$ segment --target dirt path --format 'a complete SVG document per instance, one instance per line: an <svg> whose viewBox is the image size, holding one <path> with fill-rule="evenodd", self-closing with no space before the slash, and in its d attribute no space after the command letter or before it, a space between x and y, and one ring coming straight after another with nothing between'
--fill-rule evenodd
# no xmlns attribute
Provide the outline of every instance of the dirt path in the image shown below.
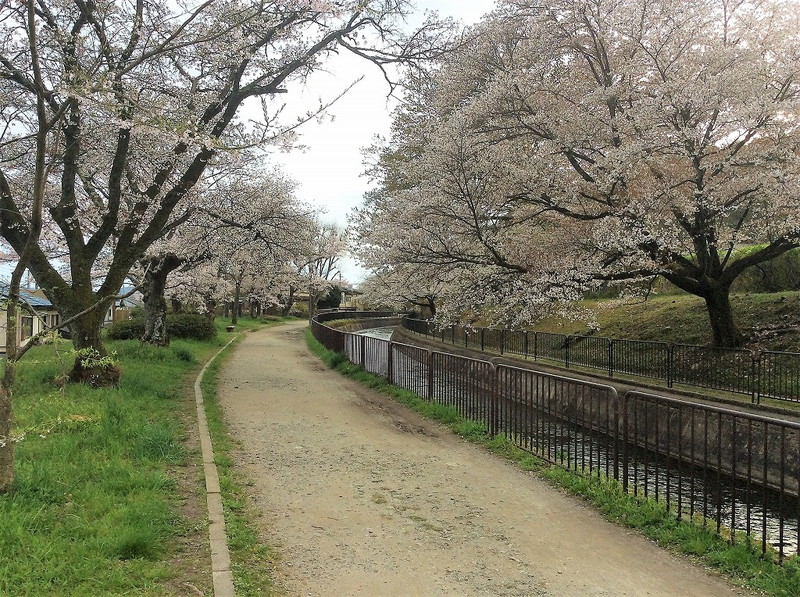
<svg viewBox="0 0 800 597"><path fill-rule="evenodd" d="M236 461L253 482L252 496L265 515L265 534L284 556L278 574L289 595L430 596L437 595L482 596L645 596L714 596L742 594L718 578L672 556L637 535L608 523L580 502L423 419L394 402L332 372L307 351L302 336L305 325L293 324L252 334L239 345L221 378L220 397L233 434L242 445Z"/></svg>

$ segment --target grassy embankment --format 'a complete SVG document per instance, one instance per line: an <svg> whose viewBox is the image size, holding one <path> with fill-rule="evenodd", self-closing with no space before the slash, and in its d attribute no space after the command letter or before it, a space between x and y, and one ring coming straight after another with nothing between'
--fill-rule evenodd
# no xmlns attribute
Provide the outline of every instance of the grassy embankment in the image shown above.
<svg viewBox="0 0 800 597"><path fill-rule="evenodd" d="M597 336L628 339L651 340L667 342L705 345L710 343L710 326L707 313L702 299L684 294L672 295L657 295L628 302L612 299L582 301L579 305L594 313L599 329L593 332ZM800 352L800 292L794 292L733 294L731 300L736 322L747 341L748 347L783 351ZM589 330L585 322L558 318L547 318L531 328L538 331L567 334L586 334Z"/></svg>
<svg viewBox="0 0 800 597"><path fill-rule="evenodd" d="M426 401L411 392L389 384L382 378L366 372L360 367L349 363L343 355L329 351L313 338L309 330L307 334L307 342L311 350L332 368L372 389L384 393L429 418L438 421L460 436L518 464L524 470L533 471L559 487L590 502L609 519L624 526L636 529L650 539L675 552L684 554L699 563L714 569L725 575L734 583L777 597L787 597L800 595L800 562L795 558L778 566L772 557L761 557L759 547L739 538L733 545L704 526L677 520L661 503L624 493L618 483L549 466L501 437L490 437L481 424L461 418L454 408Z"/></svg>
<svg viewBox="0 0 800 597"><path fill-rule="evenodd" d="M20 363L14 403L17 464L15 491L0 497L0 595L31 596L157 595L192 594L194 587L208 595L211 591L204 490L194 427L196 418L191 384L202 362L218 351L226 334L224 330L217 340L210 342L174 340L169 348L155 348L136 341L107 342L124 371L119 388L91 389L82 385L59 385L73 358L68 342L33 348ZM237 328L252 327L253 322L245 320ZM227 490L236 490L235 483L227 483ZM221 331L226 322L218 320Z"/></svg>

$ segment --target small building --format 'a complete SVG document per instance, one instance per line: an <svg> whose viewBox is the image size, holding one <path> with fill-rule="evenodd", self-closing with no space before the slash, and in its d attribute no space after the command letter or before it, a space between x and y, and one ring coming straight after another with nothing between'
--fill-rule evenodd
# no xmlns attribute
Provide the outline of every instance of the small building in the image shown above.
<svg viewBox="0 0 800 597"><path fill-rule="evenodd" d="M339 308L341 310L364 310L364 306L361 300L362 292L352 288L342 289L341 298Z"/></svg>
<svg viewBox="0 0 800 597"><path fill-rule="evenodd" d="M61 322L61 316L55 308L40 290L20 289L20 297L23 304L19 312L19 320L17 328L17 342L19 346L24 345L29 338L45 329L56 326ZM7 327L5 302L8 294L8 285L0 281L0 322L0 353L6 353Z"/></svg>
<svg viewBox="0 0 800 597"><path fill-rule="evenodd" d="M103 326L106 327L118 321L125 321L131 319L133 310L134 309L143 307L142 295L139 291L131 292L135 289L131 286L123 286L118 293L121 296L125 296L125 298L117 299L109 306L104 317Z"/></svg>

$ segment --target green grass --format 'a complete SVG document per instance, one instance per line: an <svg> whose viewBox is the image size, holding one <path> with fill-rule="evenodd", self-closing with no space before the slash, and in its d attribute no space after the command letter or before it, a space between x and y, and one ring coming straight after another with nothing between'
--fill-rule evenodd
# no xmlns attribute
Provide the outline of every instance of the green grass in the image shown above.
<svg viewBox="0 0 800 597"><path fill-rule="evenodd" d="M290 316L286 317L278 316L266 315L261 317L253 318L246 316L239 317L235 328L232 332L228 332L226 328L231 325L231 318L215 317L214 322L218 332L218 338L223 339L232 337L237 333L248 331L255 331L264 327L278 324L284 322L297 320L297 318Z"/></svg>
<svg viewBox="0 0 800 597"><path fill-rule="evenodd" d="M625 493L619 483L550 466L502 437L491 437L483 425L462 418L453 407L431 403L404 389L399 388L347 361L343 355L326 350L307 329L306 338L309 348L330 367L370 388L390 396L426 417L440 422L466 440L481 445L499 456L514 462L524 470L535 472L555 485L589 502L611 520L621 525L637 530L663 547L690 557L700 564L714 569L728 577L734 583L774 597L788 597L800 595L800 561L795 557L778 566L771 554L762 558L760 547L740 537L734 545L702 525L678 519L659 502Z"/></svg>
<svg viewBox="0 0 800 597"><path fill-rule="evenodd" d="M208 343L175 339L168 348L151 347L134 340L107 342L107 350L115 352L123 371L120 387L95 390L82 385L61 385L57 382L72 365L69 343L36 347L19 363L15 399L15 435L23 437L17 444L17 478L14 491L0 497L0 595L27 596L163 595L186 594L185 580L175 566L176 558L197 559L187 568L201 570L209 568L208 554L180 554L181 538L205 526L205 520L186 520L178 513L184 496L174 473L193 457L184 446L189 432L185 422L194 418L193 412L187 415L186 388L199 366L235 334L224 331L230 321L217 317L218 340ZM227 451L231 445L221 431L221 419L213 395L209 400L209 423L214 429L226 510L226 520L239 596L270 594L269 551L260 546L242 489L244 483L234 475ZM281 322L281 318L240 318L236 330L251 330ZM205 376L205 391L210 394L213 377ZM221 365L216 361L210 375ZM204 528L199 541L207 539Z"/></svg>
<svg viewBox="0 0 800 597"><path fill-rule="evenodd" d="M185 381L214 348L210 343L176 341L168 348L149 347L136 341L107 342L108 350L116 352L124 373L119 388L91 389L82 385L59 386L56 381L72 363L67 344L35 347L19 364L14 403L17 464L15 490L0 497L0 595L82 596L87 595L171 595L166 587L175 574L167 562L177 551L178 538L198 523L180 518L178 511L181 496L171 469L185 465L189 457L183 443L187 433L180 415Z"/></svg>
<svg viewBox="0 0 800 597"><path fill-rule="evenodd" d="M657 295L625 303L616 299L602 299L581 301L579 305L595 313L596 319L600 329L595 333L599 336L615 338L663 341L668 343L709 344L711 337L708 316L702 298L685 295ZM731 302L736 322L751 347L771 350L800 352L800 292L794 292L731 294ZM531 328L537 331L567 334L583 334L589 331L585 322L553 317L543 320Z"/></svg>
<svg viewBox="0 0 800 597"><path fill-rule="evenodd" d="M272 580L274 564L280 556L272 548L261 541L257 531L255 510L249 504L245 490L248 481L235 471L230 454L234 446L226 428L218 400L217 385L218 374L225 361L231 354L230 347L210 364L201 382L208 424L214 448L215 460L219 476L236 593L240 597L262 596L280 594ZM277 324L284 320L244 322L240 319L240 324L244 330Z"/></svg>

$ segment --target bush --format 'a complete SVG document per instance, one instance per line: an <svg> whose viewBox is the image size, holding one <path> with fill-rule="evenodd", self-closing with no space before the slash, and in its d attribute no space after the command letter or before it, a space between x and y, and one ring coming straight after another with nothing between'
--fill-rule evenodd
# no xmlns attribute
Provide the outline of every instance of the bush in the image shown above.
<svg viewBox="0 0 800 597"><path fill-rule="evenodd" d="M216 329L213 322L205 315L200 313L181 313L167 316L167 331L170 337L175 338L183 338L199 340L209 340L216 337Z"/></svg>
<svg viewBox="0 0 800 597"><path fill-rule="evenodd" d="M216 330L213 322L204 315L199 313L182 313L180 314L168 314L166 321L168 335L172 338L182 338L200 340L208 340L216 337ZM108 338L114 340L123 340L140 339L144 334L144 320L140 318L116 322L108 327Z"/></svg>
<svg viewBox="0 0 800 597"><path fill-rule="evenodd" d="M140 339L144 333L144 323L143 319L133 319L114 322L108 329L108 338L114 340L123 340Z"/></svg>

